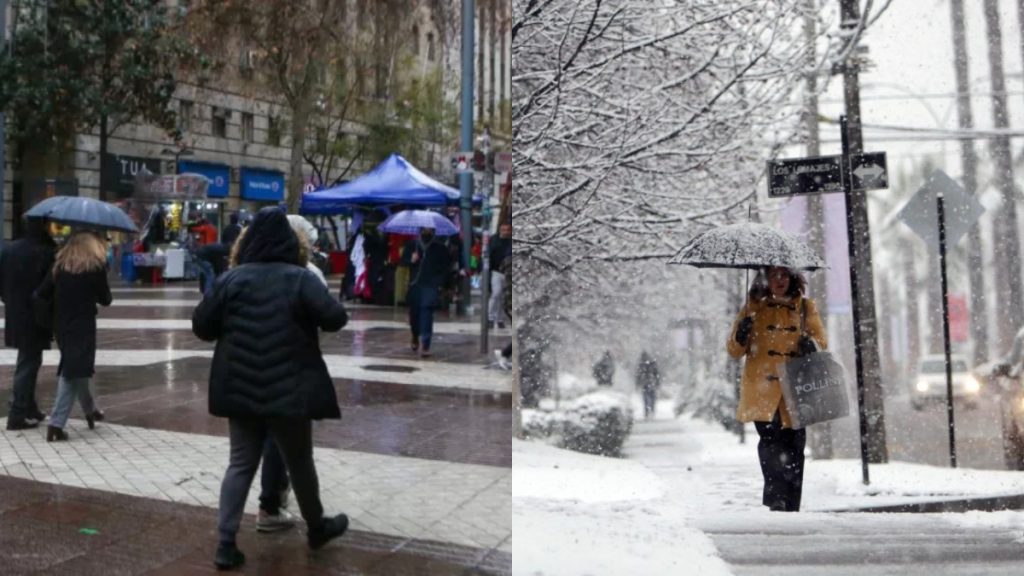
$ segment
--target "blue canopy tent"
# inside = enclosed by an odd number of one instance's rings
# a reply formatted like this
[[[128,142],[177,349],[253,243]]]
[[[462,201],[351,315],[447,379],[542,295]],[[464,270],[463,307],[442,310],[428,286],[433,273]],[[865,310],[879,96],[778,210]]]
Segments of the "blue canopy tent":
[[[349,182],[331,188],[303,194],[300,211],[304,214],[337,214],[353,207],[369,208],[402,205],[429,207],[440,207],[457,204],[459,200],[459,190],[441,183],[426,175],[398,154],[392,154],[369,172]]]

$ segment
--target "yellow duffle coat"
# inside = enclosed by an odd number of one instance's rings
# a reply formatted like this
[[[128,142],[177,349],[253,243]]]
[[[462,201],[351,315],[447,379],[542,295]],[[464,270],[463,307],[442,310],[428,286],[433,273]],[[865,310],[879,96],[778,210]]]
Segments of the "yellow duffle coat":
[[[771,421],[777,409],[784,427],[791,428],[791,421],[783,399],[780,384],[783,365],[795,351],[800,335],[801,305],[806,306],[806,322],[804,330],[824,350],[827,346],[827,338],[814,301],[803,297],[798,297],[791,299],[766,299],[749,302],[741,309],[734,322],[727,344],[728,353],[735,358],[746,356],[737,411],[737,419],[742,422],[761,421]],[[755,321],[746,347],[741,346],[734,338],[741,319],[751,315]]]

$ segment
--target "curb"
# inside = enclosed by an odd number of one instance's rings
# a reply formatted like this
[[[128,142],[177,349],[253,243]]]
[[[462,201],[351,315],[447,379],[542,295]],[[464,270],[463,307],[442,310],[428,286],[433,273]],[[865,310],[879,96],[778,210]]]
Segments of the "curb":
[[[944,501],[915,503],[896,505],[829,510],[828,512],[906,513],[961,513],[971,511],[978,511],[991,512],[1007,510],[1024,510],[1024,494],[983,498],[970,498]]]

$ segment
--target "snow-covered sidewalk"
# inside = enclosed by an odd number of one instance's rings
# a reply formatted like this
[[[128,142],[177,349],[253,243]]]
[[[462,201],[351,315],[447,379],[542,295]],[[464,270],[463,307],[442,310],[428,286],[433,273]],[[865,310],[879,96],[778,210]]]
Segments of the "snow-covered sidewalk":
[[[806,461],[803,512],[795,514],[772,513],[760,505],[761,477],[756,454],[757,435],[751,426],[745,445],[720,427],[687,418],[674,419],[664,401],[655,420],[638,420],[624,450],[626,459],[597,458],[559,450],[536,443],[515,441],[513,448],[513,565],[515,574],[696,574],[705,575],[784,572],[798,565],[813,574],[890,573],[912,574],[1024,573],[1024,512],[949,514],[867,514],[833,511],[926,501],[1024,494],[1024,473],[965,469],[957,470],[897,462],[871,467],[872,485],[862,486],[859,460]],[[820,536],[824,544],[816,547],[812,536]],[[957,545],[942,540],[952,537]]]

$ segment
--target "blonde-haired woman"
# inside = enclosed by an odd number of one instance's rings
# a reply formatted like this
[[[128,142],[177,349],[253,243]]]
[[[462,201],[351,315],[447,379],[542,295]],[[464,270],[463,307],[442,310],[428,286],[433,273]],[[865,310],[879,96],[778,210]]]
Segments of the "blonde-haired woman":
[[[53,270],[37,291],[37,298],[45,302],[53,302],[54,330],[61,357],[58,368],[59,384],[47,434],[47,441],[66,441],[68,437],[64,429],[75,398],[79,400],[90,429],[94,428],[95,422],[103,419],[103,414],[95,405],[89,389],[90,378],[94,375],[97,333],[96,317],[98,312],[97,305],[109,306],[113,300],[107,279],[106,260],[107,249],[103,240],[93,233],[82,231],[73,234],[58,253]]]

